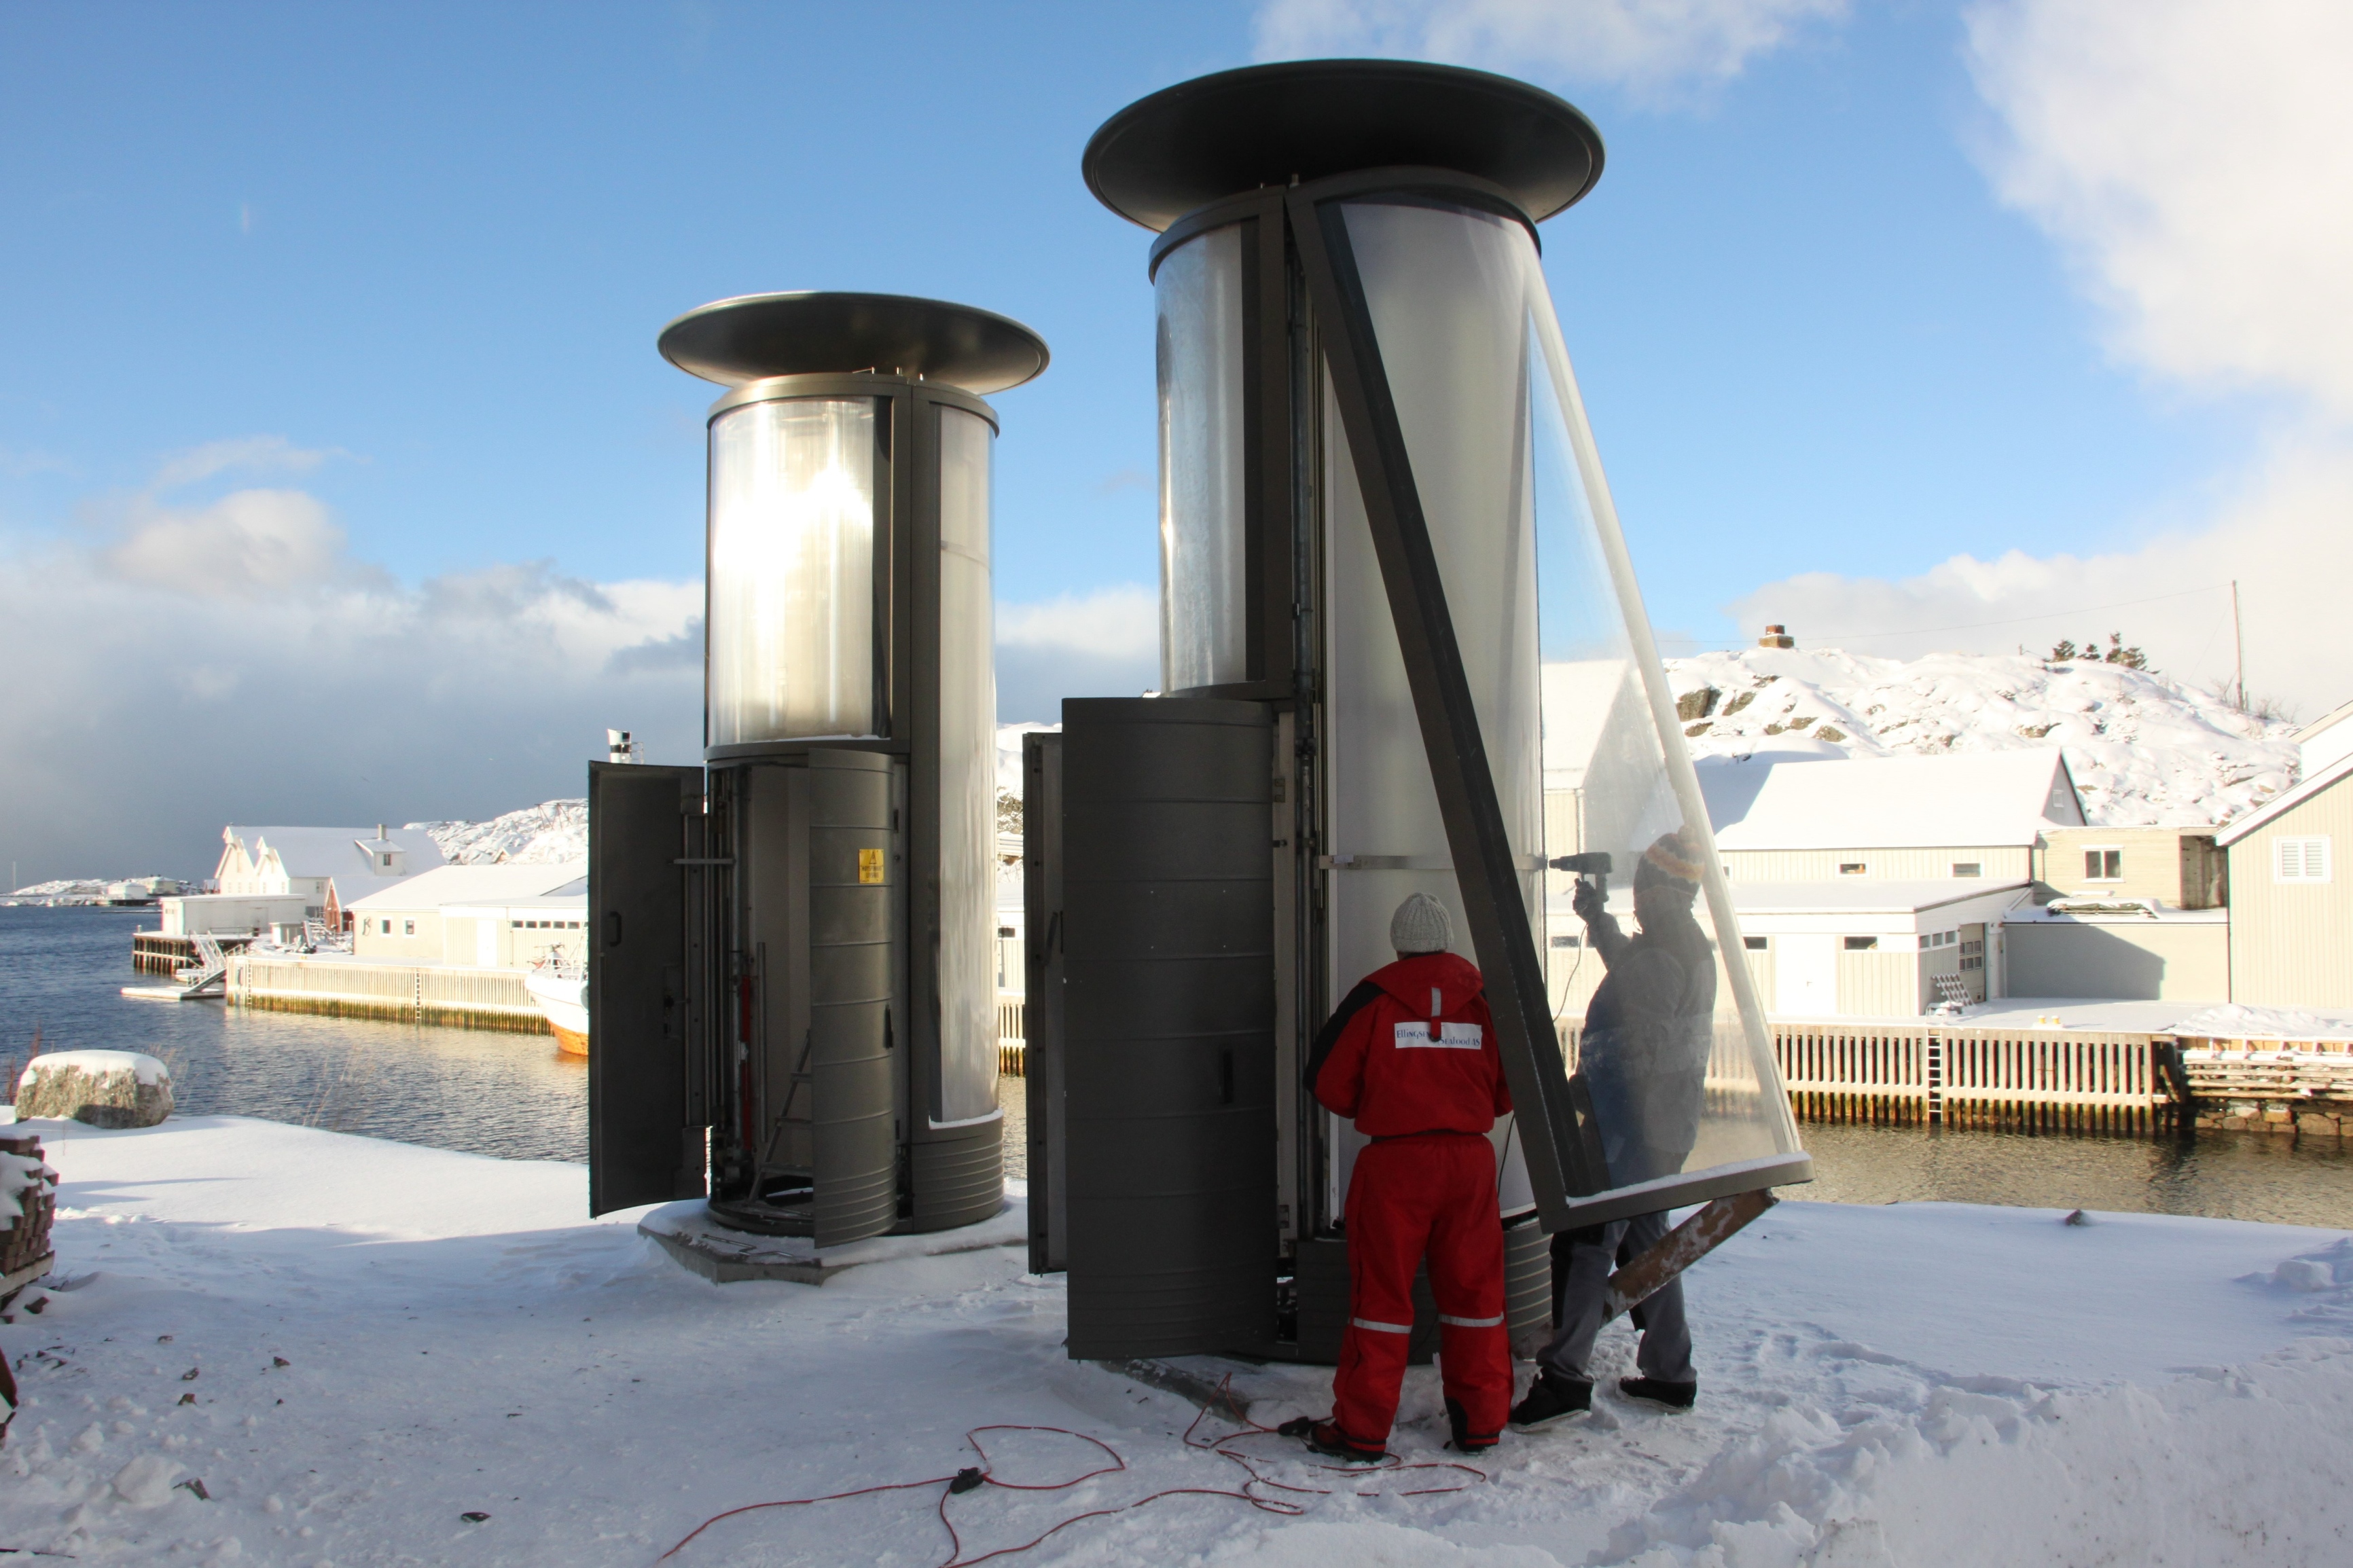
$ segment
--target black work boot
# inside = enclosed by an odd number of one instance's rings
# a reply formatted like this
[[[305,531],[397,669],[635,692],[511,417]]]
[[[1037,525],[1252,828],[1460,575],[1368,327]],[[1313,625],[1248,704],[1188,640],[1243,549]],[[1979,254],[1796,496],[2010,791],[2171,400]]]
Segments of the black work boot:
[[[1567,1377],[1547,1368],[1543,1371],[1525,1396],[1510,1413],[1510,1424],[1514,1431],[1526,1432],[1540,1430],[1567,1419],[1588,1414],[1591,1408],[1592,1383]]]
[[[1696,1394],[1696,1383],[1677,1383],[1646,1377],[1629,1377],[1619,1380],[1620,1394],[1674,1411],[1688,1410],[1694,1405]]]
[[[1359,1444],[1340,1429],[1335,1421],[1302,1416],[1284,1422],[1276,1429],[1279,1435],[1298,1437],[1314,1452],[1354,1463],[1369,1464],[1384,1461],[1389,1457],[1385,1448]]]
[[[1470,1431],[1467,1412],[1459,1401],[1450,1397],[1444,1401],[1451,1435],[1451,1446],[1457,1452],[1469,1453],[1482,1452],[1495,1447],[1499,1439],[1499,1433],[1474,1434]]]

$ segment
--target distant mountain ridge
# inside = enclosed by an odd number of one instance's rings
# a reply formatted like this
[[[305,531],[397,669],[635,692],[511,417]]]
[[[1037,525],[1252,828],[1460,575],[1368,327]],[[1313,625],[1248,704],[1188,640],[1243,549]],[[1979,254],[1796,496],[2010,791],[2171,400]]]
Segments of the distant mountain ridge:
[[[2085,659],[2057,663],[2030,657],[1941,654],[1904,661],[1844,652],[1753,648],[1664,661],[1694,757],[1771,753],[1867,758],[2055,746],[2062,748],[2091,824],[2114,826],[2217,825],[2261,805],[2296,781],[2295,722],[2243,713],[2221,698],[2155,672]]]

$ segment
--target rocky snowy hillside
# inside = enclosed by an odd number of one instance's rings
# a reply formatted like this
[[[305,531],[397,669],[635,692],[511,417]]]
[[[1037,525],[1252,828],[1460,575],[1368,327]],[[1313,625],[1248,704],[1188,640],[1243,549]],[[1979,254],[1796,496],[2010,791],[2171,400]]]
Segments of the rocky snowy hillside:
[[[2092,823],[2107,826],[2219,824],[2261,805],[2295,780],[2295,723],[2248,716],[2221,699],[2155,672],[2087,660],[2053,664],[2031,657],[1937,654],[1906,661],[1842,652],[1753,649],[1667,660],[1669,678],[1694,756],[1791,752],[1863,758],[2061,746]]]
[[[523,863],[555,863],[584,858],[587,851],[587,802],[584,799],[558,799],[514,811],[483,822],[446,821],[407,824],[408,828],[426,830],[450,861],[462,864]]]
[[[1862,757],[2061,746],[2093,823],[2111,826],[2218,824],[2258,805],[2295,782],[2294,723],[2243,715],[2221,699],[2153,672],[2091,661],[2052,664],[2031,658],[1949,654],[1903,661],[1847,653],[1750,649],[1666,661],[1692,749],[1696,756],[1777,752]],[[453,862],[559,862],[586,857],[587,826],[586,801],[554,800],[482,822],[419,822]],[[1018,795],[1022,733],[1052,726],[1028,723],[1001,726],[997,739],[999,788]]]

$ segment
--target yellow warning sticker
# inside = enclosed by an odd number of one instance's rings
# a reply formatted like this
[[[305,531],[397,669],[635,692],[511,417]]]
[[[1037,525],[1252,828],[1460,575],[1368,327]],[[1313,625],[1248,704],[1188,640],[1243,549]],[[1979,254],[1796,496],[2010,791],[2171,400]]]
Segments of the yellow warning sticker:
[[[885,881],[884,853],[881,848],[860,848],[859,852],[859,883],[863,884],[881,884]]]

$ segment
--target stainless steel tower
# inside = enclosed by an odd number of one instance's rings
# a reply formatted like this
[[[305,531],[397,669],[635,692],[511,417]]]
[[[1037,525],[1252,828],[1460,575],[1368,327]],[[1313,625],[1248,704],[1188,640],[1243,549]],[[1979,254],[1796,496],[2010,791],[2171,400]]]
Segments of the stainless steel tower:
[[[705,763],[700,769],[591,764],[591,1212],[706,1194],[723,1222],[837,1244],[882,1233],[946,1228],[992,1217],[1003,1204],[995,984],[996,773],[990,548],[994,412],[981,395],[1023,384],[1045,369],[1047,346],[1019,323],[965,306],[890,296],[805,292],[723,300],[671,321],[659,345],[670,363],[729,388],[710,409]]]
[[[1171,87],[1114,115],[1086,150],[1085,179],[1105,205],[1149,229],[1158,322],[1164,695],[1149,701],[1066,703],[1064,735],[1031,742],[1031,1175],[1037,1266],[1069,1268],[1072,1355],[1117,1356],[1230,1348],[1326,1360],[1335,1352],[1347,1295],[1343,1205],[1359,1135],[1312,1102],[1303,1071],[1313,1033],[1356,980],[1388,961],[1388,917],[1408,892],[1427,891],[1453,910],[1482,971],[1517,1116],[1496,1132],[1514,1326],[1531,1331],[1548,1316],[1543,1233],[1808,1178],[1748,975],[1720,866],[1538,263],[1537,225],[1584,196],[1601,173],[1600,138],[1573,106],[1525,84],[1476,71],[1395,61],[1318,61],[1250,68]],[[1630,873],[1647,845],[1678,829],[1697,847],[1725,1005],[1693,1023],[1706,1088],[1683,1169],[1656,1180],[1611,1157],[1615,1084],[1581,1068],[1577,1016],[1556,1015],[1542,921],[1546,877],[1559,859]],[[1549,737],[1538,673],[1555,662],[1572,698]],[[1548,791],[1546,743],[1575,763],[1573,787]]]

